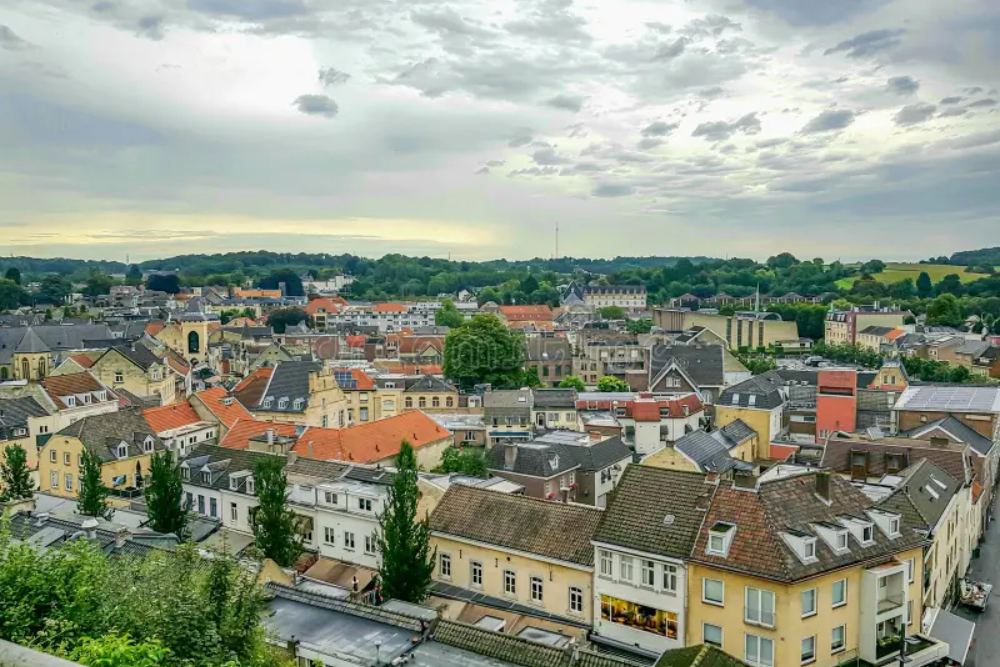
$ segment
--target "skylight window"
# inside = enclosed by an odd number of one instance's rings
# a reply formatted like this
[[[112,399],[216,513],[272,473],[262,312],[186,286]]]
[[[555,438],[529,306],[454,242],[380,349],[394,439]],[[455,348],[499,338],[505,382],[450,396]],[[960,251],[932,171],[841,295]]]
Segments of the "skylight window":
[[[728,523],[718,522],[709,529],[708,542],[706,552],[710,555],[715,555],[727,557],[729,549],[736,531],[736,526]]]

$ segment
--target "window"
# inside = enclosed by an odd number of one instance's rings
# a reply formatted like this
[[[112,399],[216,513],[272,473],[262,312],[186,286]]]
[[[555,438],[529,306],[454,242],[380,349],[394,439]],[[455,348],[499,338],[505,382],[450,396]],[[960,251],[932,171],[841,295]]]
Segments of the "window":
[[[775,622],[775,598],[774,593],[769,591],[747,587],[745,599],[745,622],[768,627],[773,627]]]
[[[56,463],[57,461],[58,453],[56,450],[52,449],[51,451],[50,449],[50,462],[52,463]]]
[[[64,476],[64,487],[66,491],[73,491],[73,475],[70,473],[66,473]]]
[[[717,523],[709,530],[709,535],[707,549],[707,553],[711,555],[719,555],[725,557],[728,553],[728,549],[735,531],[735,527],[731,524],[721,523]]]
[[[198,513],[204,515],[205,513],[205,499],[203,495],[199,495],[197,504],[198,508]]]
[[[368,421],[369,417],[369,412],[367,407],[361,407],[359,410],[359,419],[362,421]]]
[[[763,667],[773,667],[774,663],[774,649],[772,640],[750,634],[745,635],[745,661],[752,665]]]
[[[477,561],[471,561],[471,585],[475,588],[481,588],[483,584],[483,570],[482,563]]]
[[[720,606],[724,605],[724,581],[718,580],[703,578],[703,594],[702,598],[703,602]]]
[[[624,581],[631,582],[634,574],[633,561],[632,557],[624,556],[620,556],[620,579]]]
[[[870,544],[873,540],[873,526],[869,525],[865,525],[862,529],[862,544]]]
[[[76,398],[73,396],[66,396],[68,397],[64,397],[64,402],[66,403],[67,407],[75,407],[76,403]]]
[[[577,587],[569,587],[569,608],[571,613],[582,614],[583,612],[583,593],[581,589]]]
[[[413,401],[412,397],[406,397],[405,402],[405,407],[409,409],[413,407]]]
[[[115,371],[114,376],[114,382],[117,384],[123,383],[123,372],[119,370],[120,371]]]
[[[663,564],[663,580],[662,585],[664,590],[668,592],[677,592],[677,567],[669,564]]]
[[[832,607],[835,608],[846,604],[847,600],[847,579],[843,579],[833,583],[832,588]]]
[[[531,601],[539,603],[543,603],[543,580],[538,577],[531,577],[530,582],[530,587]]]
[[[253,477],[248,477],[246,484],[246,492],[249,494],[255,494],[255,485]]]
[[[118,448],[118,458],[128,458],[128,446],[124,444],[120,444]]]
[[[812,560],[816,559],[816,545],[815,540],[809,540],[803,543],[803,554],[804,560]]]
[[[842,625],[832,629],[831,634],[831,654],[836,653],[844,650],[846,645],[846,626]]]
[[[837,533],[836,538],[836,550],[841,551],[848,549],[848,533],[844,531]]]
[[[703,623],[703,643],[711,645],[720,648],[722,647],[723,631],[721,627],[707,623]]]
[[[454,401],[453,397],[447,397],[446,400],[446,407],[450,408],[454,406]]]
[[[905,560],[904,564],[906,567],[907,579],[908,583],[913,583],[914,579],[914,559],[910,558]]]
[[[231,522],[238,522],[238,505],[234,502],[230,502],[230,516]]]
[[[334,505],[338,505],[338,494],[333,492],[325,492],[324,496],[326,504]]]
[[[432,398],[432,407],[435,408],[439,408],[440,406],[440,401],[439,397],[436,396]]]
[[[71,463],[71,455],[69,452],[65,452],[63,456],[63,459],[64,465],[69,466]]]
[[[418,404],[419,408],[426,408],[427,400],[426,402],[426,397],[422,396],[418,398]]]
[[[600,575],[607,577],[613,577],[613,560],[611,552],[604,550],[599,551],[600,557]]]
[[[814,615],[817,613],[817,589],[815,588],[805,591],[801,594],[802,612],[802,618]]]
[[[913,621],[913,600],[908,600],[906,606],[906,615],[905,619],[906,625],[911,625]]]
[[[355,550],[355,538],[354,533],[345,531],[344,536],[344,543],[345,549],[351,550]]]
[[[217,517],[218,511],[218,502],[216,498],[210,498],[210,517]]]
[[[186,492],[186,504],[185,506],[189,512],[192,507],[193,507],[193,496],[191,492]]]
[[[509,596],[516,596],[516,575],[514,571],[510,570],[504,570],[504,593]]]
[[[324,542],[331,545],[335,544],[335,531],[329,527],[324,527]]]
[[[42,434],[47,434],[49,431],[49,427],[46,425],[39,425],[39,433]]]
[[[50,473],[50,489],[59,489],[59,473],[54,471]]]
[[[816,658],[816,639],[814,635],[801,640],[800,659],[801,664],[808,664],[814,662]]]
[[[641,582],[642,586],[655,587],[655,565],[654,561],[644,560],[642,561],[641,576]]]
[[[358,498],[358,506],[360,510],[370,512],[372,509],[372,504],[370,499]]]
[[[365,553],[373,556],[376,552],[377,546],[377,539],[375,535],[366,535],[365,538]]]
[[[145,453],[149,453],[153,452],[154,448],[154,444],[151,438],[147,438],[144,443],[144,449]]]
[[[451,558],[449,554],[441,553],[440,558],[439,575],[443,578],[451,578]]]

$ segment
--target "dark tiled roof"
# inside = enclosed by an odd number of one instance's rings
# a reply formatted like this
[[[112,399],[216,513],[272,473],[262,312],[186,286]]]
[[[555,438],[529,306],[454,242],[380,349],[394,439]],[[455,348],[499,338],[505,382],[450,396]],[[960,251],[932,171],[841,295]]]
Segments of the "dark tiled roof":
[[[330,480],[342,478],[351,466],[338,462],[304,458],[305,457],[297,457],[295,461],[286,465],[285,472],[290,476],[294,475],[304,477],[310,477],[322,480]]]
[[[894,331],[894,327],[889,327],[874,325],[870,325],[858,333],[860,334],[878,336],[884,336],[890,332]]]
[[[581,470],[588,472],[598,472],[626,459],[631,459],[632,451],[628,446],[624,444],[619,436],[615,436],[590,445],[564,445],[562,449],[564,453],[574,458],[579,464]]]
[[[912,508],[923,527],[928,530],[934,528],[946,509],[952,496],[961,489],[962,484],[943,470],[927,459],[922,459],[902,473],[906,480],[887,498],[881,502],[881,506],[888,508],[898,507],[901,514]]]
[[[650,364],[649,375],[651,388],[656,379],[671,365],[677,365],[699,387],[724,386],[724,356],[726,352],[721,345],[654,345],[650,350]]]
[[[483,403],[484,409],[524,409],[529,410],[533,405],[533,395],[530,389],[524,390],[497,390],[486,392],[483,396]]]
[[[40,515],[18,512],[10,516],[10,534],[15,540],[30,541],[37,535],[38,546],[46,548],[58,548],[64,546],[74,539],[82,539],[82,522],[87,517],[80,517],[80,521],[45,516],[44,521]],[[177,543],[176,538],[169,534],[133,535],[120,546],[116,546],[116,533],[100,526],[96,531],[96,538],[93,543],[107,555],[122,557],[144,557],[153,552],[162,552],[171,550]],[[153,542],[160,542],[162,547],[140,541],[146,538]]]
[[[184,482],[196,486],[230,490],[229,474],[247,471],[252,472],[256,461],[274,455],[245,449],[232,449],[204,443],[195,447],[181,462],[183,468],[190,470],[189,478]],[[245,492],[245,480],[240,480],[236,491]],[[202,474],[206,470],[212,474],[209,482]]]
[[[739,444],[758,435],[756,431],[740,419],[738,419],[728,424],[720,429],[726,438],[735,444]]]
[[[594,541],[650,553],[682,558],[689,555],[705,512],[697,507],[707,507],[707,496],[716,488],[706,483],[704,474],[634,465],[629,465],[609,500],[594,537]]]
[[[654,667],[747,667],[746,663],[734,657],[715,647],[703,644],[664,652]]]
[[[321,362],[305,361],[287,361],[277,365],[272,373],[268,384],[259,402],[258,406],[264,406],[267,401],[271,400],[270,406],[260,408],[269,412],[304,412],[308,404],[309,392],[309,374],[320,370],[322,366]],[[287,404],[279,408],[279,401],[283,398],[287,398]],[[296,399],[302,399],[300,404],[296,407]]]
[[[34,331],[33,327],[28,327],[24,332],[23,336],[15,349],[15,353],[20,354],[34,354],[50,352],[50,348],[46,344]]]
[[[880,476],[887,473],[886,466],[887,455],[903,454],[903,466],[912,465],[923,459],[929,460],[943,470],[953,478],[964,482],[973,473],[972,456],[967,453],[966,445],[952,444],[943,446],[931,445],[929,441],[909,439],[891,438],[875,441],[833,438],[825,445],[821,466],[846,475],[851,472],[851,453],[856,452],[868,452],[868,468],[869,476]]]
[[[566,653],[561,649],[540,644],[518,637],[447,620],[440,620],[434,630],[434,639],[439,642],[457,648],[462,649],[498,660],[508,661],[524,667],[566,667],[568,662]]]
[[[890,539],[878,527],[873,530],[874,540],[870,546],[862,546],[849,537],[850,550],[837,555],[822,538],[816,541],[816,561],[807,564],[800,560],[782,538],[782,532],[801,532],[816,536],[812,525],[819,523],[840,524],[839,517],[851,516],[868,521],[866,510],[876,508],[876,504],[848,481],[836,475],[830,475],[831,500],[829,506],[816,495],[816,472],[759,483],[756,490],[736,488],[732,482],[723,479],[719,484],[691,555],[693,561],[769,579],[788,582],[801,580],[826,572],[866,562],[888,561],[894,554],[926,545],[926,539],[915,531],[916,527],[901,517],[900,536]],[[706,554],[709,528],[717,523],[728,523],[736,526],[727,557]]]
[[[423,375],[413,384],[406,388],[405,392],[445,392],[450,393],[457,392],[456,387],[443,379],[432,375]]]
[[[14,432],[15,429],[28,429],[28,417],[40,417],[48,415],[48,411],[32,396],[24,396],[24,397],[0,400],[0,435],[4,439],[11,439],[19,437],[26,437],[27,433],[18,437]]]
[[[33,334],[38,337],[49,350],[57,351],[62,350],[81,350],[86,348],[85,341],[99,339],[109,339],[113,337],[110,328],[105,324],[77,324],[64,326],[57,324],[37,325],[32,327]],[[9,328],[0,328],[0,364],[9,364],[12,354],[20,342],[24,339],[27,327],[11,327]]]
[[[899,434],[904,437],[929,440],[934,431],[940,431],[942,435],[948,435],[950,441],[969,445],[979,453],[984,455],[988,453],[993,446],[992,440],[982,435],[952,415],[945,417]]]
[[[141,410],[134,408],[124,408],[115,412],[85,417],[59,431],[58,435],[78,438],[90,454],[98,456],[104,461],[118,460],[115,449],[123,440],[128,446],[128,457],[140,456],[144,451],[144,443],[147,437],[152,438],[155,451],[162,451],[166,449],[162,442],[143,417]]]
[[[691,460],[704,472],[714,472],[723,473],[738,467],[744,467],[748,465],[733,457],[729,453],[730,448],[738,443],[728,441],[721,430],[708,433],[702,430],[696,430],[686,434],[674,443],[674,448]]]
[[[572,349],[568,340],[562,337],[553,337],[546,336],[526,339],[526,360],[530,362],[572,362]]]
[[[487,464],[489,469],[499,471],[505,471],[522,475],[546,479],[550,478],[579,467],[580,463],[576,458],[565,454],[561,445],[553,443],[544,443],[526,442],[512,444],[516,449],[516,456],[513,461],[513,465],[508,467],[506,460],[506,453],[509,445],[496,444],[489,450]]]
[[[760,375],[754,376],[736,385],[727,388],[722,394],[717,402],[717,407],[750,407],[763,410],[769,410],[779,407],[785,402],[781,390],[785,381],[778,373],[773,371]],[[753,400],[751,406],[751,396]]]
[[[586,566],[593,565],[593,549],[590,542],[602,512],[593,508],[552,502],[492,491],[464,485],[451,485],[430,517],[431,531],[474,540],[492,545]]]
[[[533,390],[534,404],[534,408],[539,409],[548,408],[571,409],[575,409],[575,402],[577,397],[577,393],[576,389],[552,388],[541,388]]]
[[[109,354],[112,350],[116,351],[142,369],[147,370],[154,364],[164,365],[164,359],[153,354],[146,346],[137,344],[124,344],[116,345],[104,354]]]

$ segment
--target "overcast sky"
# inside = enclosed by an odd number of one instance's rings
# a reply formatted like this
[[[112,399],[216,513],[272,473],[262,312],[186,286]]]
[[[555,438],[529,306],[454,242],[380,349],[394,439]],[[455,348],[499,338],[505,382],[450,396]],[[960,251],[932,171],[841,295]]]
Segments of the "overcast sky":
[[[347,252],[376,256],[391,252],[473,259],[551,256],[560,225],[559,254],[581,256],[652,255],[768,256],[784,249],[809,258],[914,258],[1000,244],[1000,2],[993,0],[275,0],[3,0],[0,4],[0,249],[17,254],[143,259],[182,253],[253,249]]]

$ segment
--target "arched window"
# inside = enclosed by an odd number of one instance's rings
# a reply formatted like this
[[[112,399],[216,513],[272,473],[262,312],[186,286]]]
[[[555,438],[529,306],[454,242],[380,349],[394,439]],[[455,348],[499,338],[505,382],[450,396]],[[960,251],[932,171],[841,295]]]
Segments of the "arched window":
[[[43,357],[38,360],[38,378],[41,379],[45,377],[47,370],[46,361],[44,357]]]
[[[426,406],[426,397],[420,397],[419,400],[419,407],[421,408],[425,408]]]
[[[412,397],[406,397],[405,402],[405,406],[408,410],[409,409],[413,407],[413,401]]]
[[[1,380],[5,381],[9,379],[9,372],[7,366],[0,368],[0,380]]]
[[[188,352],[191,353],[196,354],[200,352],[200,339],[198,333],[192,330],[188,335]]]
[[[30,363],[28,359],[23,359],[21,364],[22,368],[22,380],[30,379]]]
[[[440,401],[439,397],[436,396],[432,398],[432,407],[436,408],[440,407]]]
[[[446,406],[450,408],[453,407],[454,401],[453,397],[447,397],[446,400]]]

